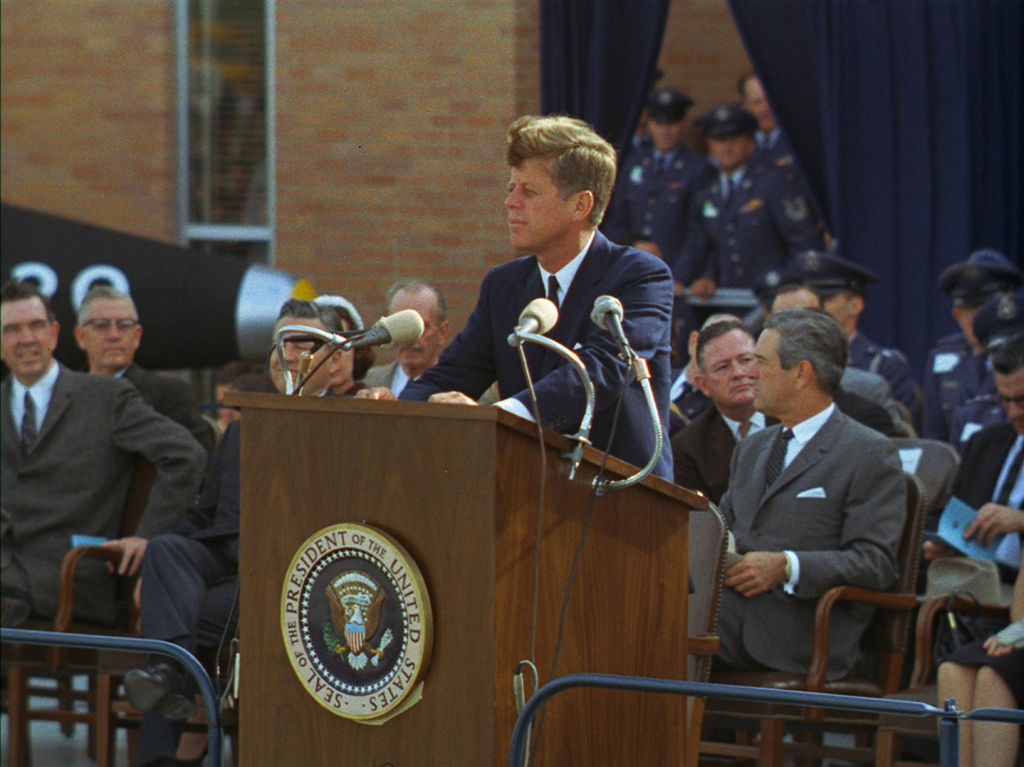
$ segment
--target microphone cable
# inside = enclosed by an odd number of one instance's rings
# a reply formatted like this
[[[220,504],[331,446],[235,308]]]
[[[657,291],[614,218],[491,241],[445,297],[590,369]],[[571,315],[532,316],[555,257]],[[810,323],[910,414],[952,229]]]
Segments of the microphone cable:
[[[549,677],[549,681],[555,679],[564,637],[564,631],[568,607],[591,523],[597,497],[601,494],[599,481],[605,474],[609,453],[605,450],[595,481],[591,483],[591,490],[578,543],[563,596],[559,617],[555,645]],[[534,761],[547,711],[547,702],[538,713],[536,726],[531,734],[533,752],[529,752],[525,767]],[[608,442],[609,446],[617,429],[626,391],[633,381],[633,376],[631,371],[625,379],[625,384],[617,399]]]

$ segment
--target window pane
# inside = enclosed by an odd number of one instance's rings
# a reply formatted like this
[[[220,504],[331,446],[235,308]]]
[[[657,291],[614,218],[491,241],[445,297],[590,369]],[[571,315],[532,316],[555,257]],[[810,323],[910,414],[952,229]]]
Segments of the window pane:
[[[195,223],[263,225],[267,223],[266,65],[265,0],[189,0],[189,221]]]

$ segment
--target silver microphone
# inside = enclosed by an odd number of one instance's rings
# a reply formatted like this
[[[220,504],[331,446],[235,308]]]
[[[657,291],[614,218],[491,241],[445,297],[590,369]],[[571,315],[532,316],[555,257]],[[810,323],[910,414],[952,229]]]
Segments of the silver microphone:
[[[628,360],[635,355],[624,332],[622,325],[624,310],[621,302],[618,298],[608,295],[601,295],[595,301],[591,316],[592,321],[599,327],[607,331],[611,334],[617,345],[622,358]]]
[[[423,334],[424,324],[421,316],[415,310],[406,309],[382,318],[363,334],[345,339],[344,343],[339,346],[343,351],[378,345],[402,345],[417,340]]]
[[[520,337],[524,334],[544,335],[557,323],[559,315],[557,306],[547,298],[537,298],[530,302],[521,312],[518,324],[508,339],[510,346],[517,346],[520,342]]]

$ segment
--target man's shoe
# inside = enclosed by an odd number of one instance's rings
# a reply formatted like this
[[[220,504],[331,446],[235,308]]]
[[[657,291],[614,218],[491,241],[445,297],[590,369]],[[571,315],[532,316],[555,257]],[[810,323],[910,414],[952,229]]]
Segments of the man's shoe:
[[[3,596],[0,600],[0,626],[10,628],[17,627],[28,618],[31,611],[30,604],[26,601],[16,597],[10,596]]]
[[[168,664],[157,664],[146,669],[134,669],[125,675],[124,684],[129,702],[137,709],[146,713],[154,711],[169,719],[184,719],[196,712],[196,705],[186,697],[184,681],[180,673]]]

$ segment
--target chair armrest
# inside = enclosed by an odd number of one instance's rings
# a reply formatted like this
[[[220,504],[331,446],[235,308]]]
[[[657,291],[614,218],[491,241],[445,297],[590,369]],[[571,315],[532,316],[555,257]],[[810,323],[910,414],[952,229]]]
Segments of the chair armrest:
[[[96,546],[78,546],[68,551],[63,560],[61,569],[57,611],[53,623],[53,631],[66,632],[70,630],[73,617],[74,583],[76,568],[83,557],[104,559],[115,564],[119,563],[121,558],[121,551],[114,549],[109,549]]]
[[[688,653],[692,655],[710,656],[715,654],[720,649],[720,638],[717,636],[692,636],[687,638],[687,645]]]
[[[838,602],[851,601],[891,610],[910,611],[917,606],[917,595],[907,593],[878,591],[852,586],[838,586],[829,589],[820,595],[816,607],[813,650],[805,684],[808,691],[823,692],[826,685],[830,651],[829,630],[832,609]]]
[[[909,683],[909,688],[918,688],[932,683],[936,671],[933,658],[936,624],[945,611],[949,598],[949,594],[942,594],[926,598],[922,604],[916,621],[915,654],[914,665]],[[1003,618],[1009,621],[1009,607],[987,603],[979,603],[979,614],[986,617]],[[957,596],[953,604],[954,609],[965,611],[973,611],[976,603],[969,599]]]

